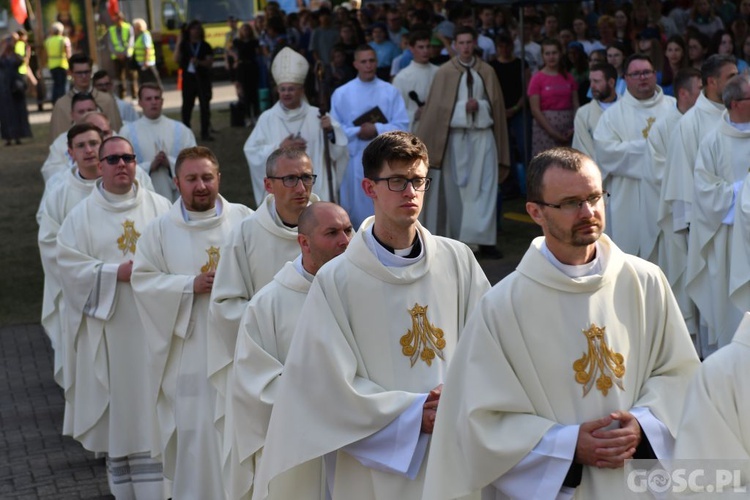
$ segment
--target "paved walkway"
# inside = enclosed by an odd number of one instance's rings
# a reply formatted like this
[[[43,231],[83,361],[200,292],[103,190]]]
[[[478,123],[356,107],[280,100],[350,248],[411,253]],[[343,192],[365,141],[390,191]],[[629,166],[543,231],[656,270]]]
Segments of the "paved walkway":
[[[40,325],[21,325],[0,328],[0,498],[24,500],[41,499],[110,499],[103,459],[96,459],[71,438],[61,436],[64,404],[62,391],[52,379],[52,348]]]

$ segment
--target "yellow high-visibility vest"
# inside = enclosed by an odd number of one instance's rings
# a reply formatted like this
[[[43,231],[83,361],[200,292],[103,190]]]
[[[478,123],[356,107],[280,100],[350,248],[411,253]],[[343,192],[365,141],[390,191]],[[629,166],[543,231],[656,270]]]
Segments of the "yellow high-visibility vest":
[[[49,69],[62,68],[66,70],[69,69],[65,48],[65,38],[61,35],[52,35],[46,39],[44,43],[47,54],[48,67]]]
[[[19,74],[26,75],[27,73],[27,66],[25,61],[26,57],[26,44],[23,40],[18,40],[15,44],[14,49],[15,53],[22,59],[23,63],[19,66],[18,71]]]
[[[150,66],[154,65],[156,60],[153,39],[150,47],[147,47],[144,42],[144,35],[150,35],[149,31],[144,31],[136,38],[134,45],[134,56],[136,61],[141,65],[145,62]],[[146,60],[146,51],[148,48],[148,57]]]
[[[119,27],[115,24],[109,27],[109,35],[116,53],[112,54],[111,59],[116,59],[117,55],[126,51],[125,45],[127,44],[130,38],[130,31],[132,28],[130,24],[123,21],[120,27],[122,31],[122,38],[119,37],[117,31]],[[126,53],[129,58],[133,56],[133,47],[128,47]]]

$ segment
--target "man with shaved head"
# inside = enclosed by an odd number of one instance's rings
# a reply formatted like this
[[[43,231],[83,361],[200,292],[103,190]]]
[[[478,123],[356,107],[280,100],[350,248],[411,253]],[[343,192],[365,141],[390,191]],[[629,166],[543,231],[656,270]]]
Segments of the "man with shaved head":
[[[354,233],[348,214],[338,205],[327,202],[318,202],[307,207],[299,217],[297,240],[302,253],[292,262],[288,262],[274,277],[273,281],[260,290],[249,303],[241,320],[234,360],[233,371],[229,381],[224,434],[224,477],[229,499],[251,498],[256,461],[260,459],[279,377],[282,373],[288,350],[302,307],[315,275],[325,263],[343,253]],[[284,488],[304,486],[310,494],[304,498],[315,498],[323,489],[321,483],[321,460],[313,460],[287,478],[275,498],[300,498],[297,492]]]

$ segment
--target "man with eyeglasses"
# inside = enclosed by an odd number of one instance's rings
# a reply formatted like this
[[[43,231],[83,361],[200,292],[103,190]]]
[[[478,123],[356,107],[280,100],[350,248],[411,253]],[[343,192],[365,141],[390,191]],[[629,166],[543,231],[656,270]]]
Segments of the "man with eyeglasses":
[[[306,152],[312,161],[314,171],[319,180],[314,184],[313,191],[321,200],[334,201],[338,198],[338,190],[348,162],[348,140],[340,125],[328,114],[321,115],[321,110],[309,104],[305,98],[304,85],[310,65],[305,58],[291,48],[285,47],[274,58],[271,69],[279,94],[279,101],[268,110],[262,113],[244,145],[244,152],[249,166],[255,204],[260,207],[266,194],[264,181],[267,157],[275,150],[281,148],[296,148]]]
[[[747,286],[750,273],[750,260],[747,256],[747,210],[748,198],[742,196],[743,186],[748,173],[748,159],[750,155],[750,77],[744,74],[735,76],[727,82],[723,94],[725,110],[717,127],[703,138],[697,152],[694,175],[694,196],[688,243],[687,264],[685,280],[687,293],[697,306],[701,321],[708,327],[700,331],[701,353],[704,357],[731,342],[733,335],[750,303],[747,299]]]
[[[219,194],[220,175],[218,159],[207,147],[191,147],[180,151],[175,164],[175,182],[181,195],[168,212],[142,231],[133,265],[132,284],[136,303],[147,332],[150,373],[150,393],[154,395],[160,424],[159,451],[164,461],[165,476],[172,480],[172,498],[225,498],[221,476],[221,439],[213,425],[216,391],[207,378],[208,313],[210,293],[214,283],[216,267],[222,258],[221,250],[229,240],[230,232],[252,211],[244,205],[230,203]]]
[[[92,87],[92,61],[86,54],[75,54],[69,58],[69,73],[72,78],[72,84],[69,91],[55,102],[50,121],[50,137],[54,139],[69,129],[71,124],[71,108],[73,95],[81,93],[88,93],[92,95],[98,107],[110,119],[113,130],[118,130],[123,126],[119,110],[113,96],[108,93],[100,91]]]
[[[148,343],[147,334],[135,305],[130,281],[134,256],[140,235],[152,220],[169,211],[170,202],[157,194],[142,188],[135,179],[136,159],[129,141],[120,137],[111,137],[99,146],[98,179],[88,197],[73,209],[63,223],[57,238],[57,266],[62,286],[64,323],[63,334],[76,350],[65,354],[74,357],[73,377],[67,390],[73,406],[70,434],[89,451],[107,454],[107,468],[111,493],[118,498],[154,499],[163,495],[161,462],[152,457],[156,418],[154,400],[149,384]]]
[[[106,70],[99,70],[93,74],[92,80],[93,82],[93,87],[101,92],[106,92],[113,96],[117,104],[123,123],[127,123],[132,122],[138,119],[139,115],[132,103],[125,101],[113,93],[113,83],[111,78]]]
[[[571,148],[554,148],[538,154],[528,165],[526,211],[541,228],[544,236],[534,239],[516,270],[486,294],[469,319],[448,370],[429,459],[424,497],[437,500],[458,498],[483,489],[484,498],[521,498],[558,499],[631,498],[623,472],[624,461],[631,458],[670,459],[687,385],[699,362],[665,276],[655,265],[624,252],[604,233],[606,193],[599,168],[590,158]]]
[[[366,219],[344,253],[319,269],[299,316],[306,321],[298,323],[279,382],[260,469],[256,474],[254,499],[272,497],[288,470],[318,457],[324,457],[331,499],[422,499],[427,452],[444,376],[468,316],[490,285],[469,248],[463,243],[429,234],[418,222],[426,190],[430,188],[427,149],[420,139],[406,132],[398,131],[381,134],[368,145],[362,156],[364,172],[363,191],[374,203],[375,216]]]
[[[302,253],[292,262],[287,262],[270,283],[261,289],[248,304],[241,319],[232,369],[227,391],[226,420],[224,432],[224,475],[228,499],[251,498],[253,479],[258,461],[262,459],[263,447],[276,391],[296,326],[300,319],[307,320],[300,314],[314,277],[323,265],[344,252],[354,234],[354,230],[347,214],[341,207],[329,202],[322,201],[310,205],[300,214],[298,242]],[[285,477],[284,486],[274,497],[281,499],[288,498],[313,498],[323,500],[325,488],[322,479],[322,460],[316,459],[295,470],[293,474]]]
[[[699,319],[695,310],[695,306],[688,297],[685,286],[688,252],[688,233],[692,218],[692,208],[694,197],[694,186],[693,179],[699,145],[705,137],[719,127],[725,107],[721,97],[728,81],[738,73],[735,57],[719,54],[708,57],[701,67],[701,74],[703,89],[693,107],[682,116],[672,133],[668,147],[666,167],[663,177],[657,216],[657,222],[663,233],[669,253],[669,266],[663,268],[678,299],[690,332],[696,336],[696,346],[701,354]]]
[[[602,116],[594,132],[596,162],[601,170],[605,189],[614,195],[606,208],[608,220],[607,233],[624,252],[646,258],[650,256],[644,254],[647,250],[641,243],[643,221],[656,218],[656,201],[649,199],[650,191],[644,180],[649,164],[647,140],[651,128],[666,116],[677,103],[673,97],[665,95],[657,83],[657,79],[653,64],[648,56],[634,53],[624,64],[627,90]]]
[[[163,115],[163,89],[157,84],[150,81],[140,86],[138,90],[138,102],[143,112],[143,116],[134,122],[126,123],[120,131],[120,135],[130,140],[134,146],[134,150],[139,160],[139,165],[142,169],[150,174],[156,192],[172,201],[176,201],[180,195],[178,187],[173,179],[176,179],[176,158],[182,150],[196,146],[196,140],[192,130],[179,121],[171,119]]]
[[[209,315],[209,328],[213,332],[208,341],[209,359],[208,374],[219,393],[216,410],[220,429],[224,410],[224,397],[228,372],[233,358],[239,322],[248,302],[258,290],[269,283],[286,262],[293,260],[300,254],[297,225],[300,214],[310,203],[320,200],[312,191],[316,179],[310,158],[303,150],[296,148],[282,148],[271,153],[266,162],[265,188],[268,194],[256,211],[234,228],[217,267],[214,287],[212,291]]]
[[[91,123],[75,124],[67,133],[68,154],[72,163],[66,169],[51,177],[46,186],[36,217],[39,225],[38,241],[42,263],[45,274],[41,322],[51,342],[54,352],[54,377],[58,384],[67,391],[70,387],[71,377],[65,378],[65,372],[70,370],[70,362],[66,368],[67,354],[71,352],[72,347],[64,343],[70,338],[63,337],[61,317],[62,289],[57,270],[56,258],[57,250],[57,235],[64,220],[74,207],[90,195],[99,176],[98,167],[98,155],[103,136],[101,129]],[[64,430],[65,434],[70,434],[70,430]],[[70,419],[66,417],[65,422],[70,423]],[[136,178],[141,179],[137,173]]]

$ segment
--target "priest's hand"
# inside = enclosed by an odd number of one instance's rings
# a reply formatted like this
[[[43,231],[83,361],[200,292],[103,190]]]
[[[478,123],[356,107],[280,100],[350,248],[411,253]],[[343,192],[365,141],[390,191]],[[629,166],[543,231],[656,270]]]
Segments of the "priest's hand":
[[[477,112],[479,109],[479,105],[477,100],[473,98],[471,98],[467,100],[466,105],[466,110],[467,114],[471,114]]]
[[[214,281],[215,271],[209,271],[197,275],[194,279],[193,289],[195,294],[211,293]]]
[[[433,432],[439,400],[442,392],[443,384],[437,385],[437,387],[430,391],[423,406],[423,410],[421,432],[429,434]]]
[[[307,142],[306,140],[298,136],[290,135],[282,141],[280,145],[280,148],[298,149],[305,150]]]
[[[122,263],[118,266],[117,275],[117,281],[124,282],[130,282],[132,272],[133,262],[134,261],[130,260]]]
[[[640,439],[640,427],[636,420],[637,434],[629,417],[635,420],[629,412],[615,412],[609,415],[593,421],[585,422],[580,425],[574,460],[583,465],[614,469],[622,467],[626,459],[632,458]],[[620,420],[620,428],[606,429],[615,420]]]
[[[333,131],[332,123],[331,118],[329,114],[325,114],[327,115],[323,115],[320,119],[321,128],[327,133],[329,133]]]
[[[164,168],[169,169],[170,167],[170,163],[168,158],[165,152],[159,151],[154,158],[151,163],[149,172],[152,173],[160,168]]]
[[[357,135],[359,139],[365,140],[369,140],[375,138],[378,134],[377,130],[374,124],[369,122],[366,122],[361,125],[360,130]]]

